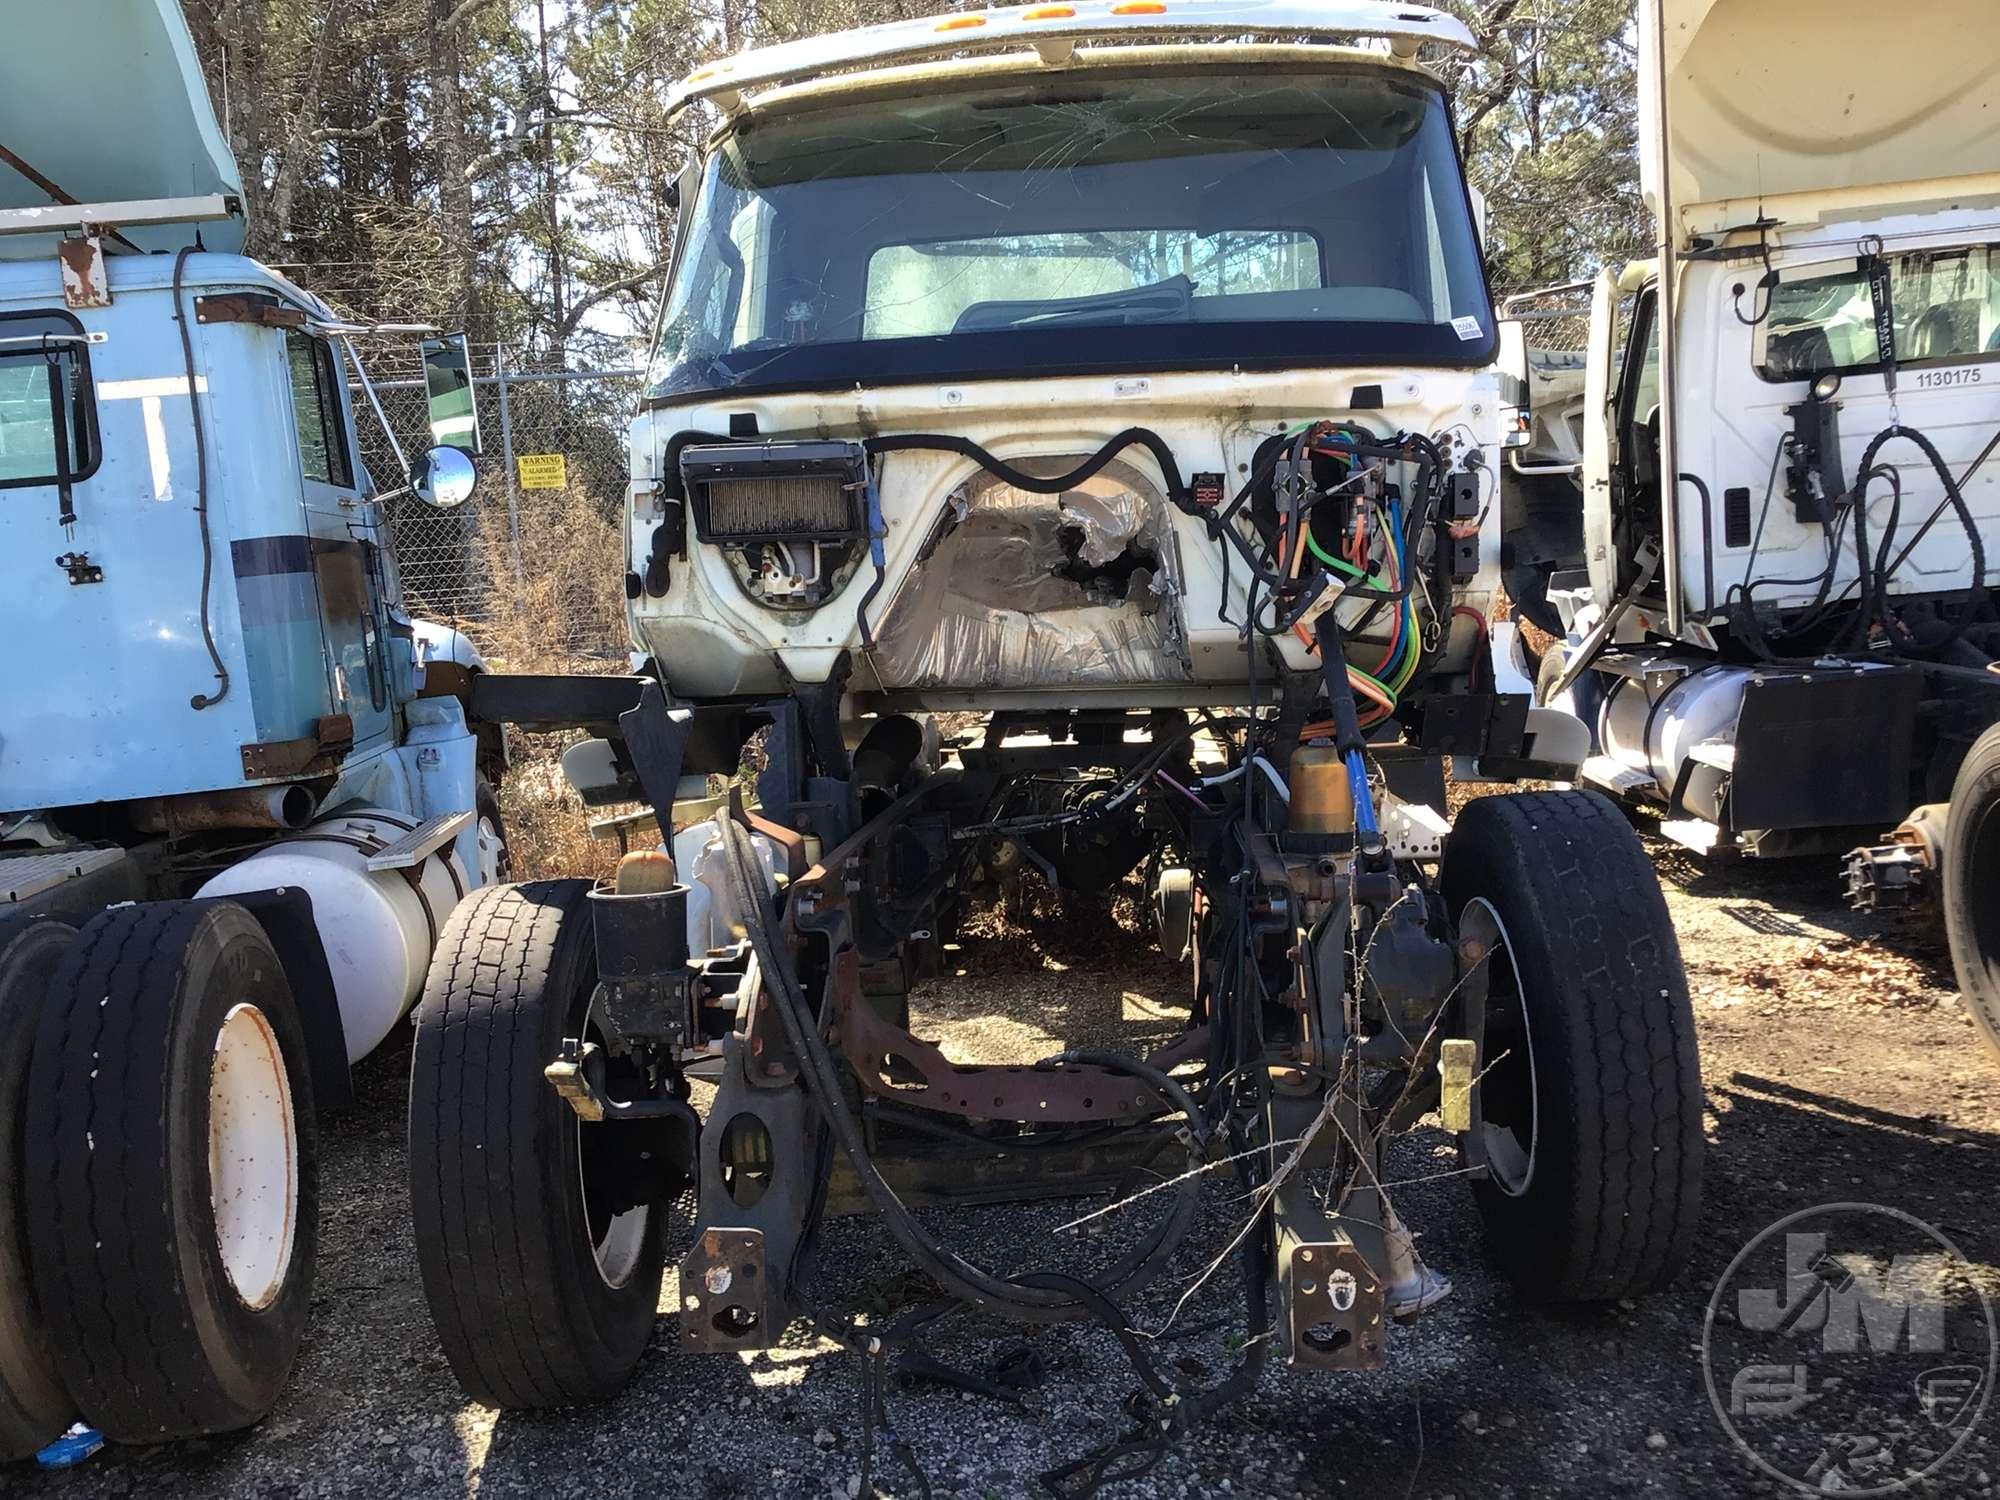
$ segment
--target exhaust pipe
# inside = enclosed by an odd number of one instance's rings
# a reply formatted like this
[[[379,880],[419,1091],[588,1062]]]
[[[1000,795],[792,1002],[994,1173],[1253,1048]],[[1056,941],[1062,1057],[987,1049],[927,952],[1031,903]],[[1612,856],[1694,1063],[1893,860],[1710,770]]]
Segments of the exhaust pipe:
[[[133,821],[143,831],[177,835],[203,831],[249,829],[296,830],[310,822],[318,806],[318,797],[310,788],[297,783],[283,786],[252,787],[143,799],[133,804]]]

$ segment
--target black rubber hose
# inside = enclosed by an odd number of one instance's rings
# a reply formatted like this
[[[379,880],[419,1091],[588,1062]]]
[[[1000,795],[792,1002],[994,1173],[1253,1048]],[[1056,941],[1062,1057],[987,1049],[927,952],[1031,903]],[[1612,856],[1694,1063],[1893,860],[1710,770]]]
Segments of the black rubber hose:
[[[748,834],[731,819],[721,821],[729,882],[788,1040],[804,1068],[810,1097],[829,1125],[890,1232],[919,1268],[950,1293],[985,1309],[1030,1321],[1062,1321],[1093,1311],[1077,1298],[995,1277],[935,1241],[919,1225],[873,1163],[858,1121],[848,1106],[831,1055],[810,1014],[792,968],[771,938],[775,922],[763,884],[753,876]],[[1189,1123],[1200,1131],[1198,1112]]]
[[[1259,1213],[1264,1222],[1246,1237],[1241,1253],[1247,1327],[1253,1331],[1237,1369],[1213,1388],[1192,1398],[1185,1420],[1190,1426],[1215,1414],[1218,1410],[1255,1390],[1267,1359],[1268,1340],[1262,1336],[1269,1323],[1268,1293],[1273,1271],[1272,1208],[1267,1204]],[[1233,1128],[1231,1145],[1239,1160],[1237,1176],[1246,1197],[1254,1198],[1262,1184],[1243,1132]]]
[[[1958,483],[1929,438],[1918,429],[1893,426],[1878,434],[1863,454],[1858,472],[1862,476],[1872,475],[1881,448],[1898,437],[1913,443],[1926,457],[1944,488],[1946,499],[1958,515],[1967,536],[1973,568],[1972,580],[1964,594],[1965,606],[1960,620],[1941,640],[1925,643],[1926,649],[1936,651],[1958,639],[1973,622],[1985,600],[1986,572],[1983,540]],[[1855,500],[1857,538],[1865,527],[1864,511],[1865,495],[1858,493]],[[1886,595],[1886,577],[1876,581]]]
[[[1060,494],[1098,473],[1120,452],[1131,446],[1144,446],[1158,462],[1168,488],[1168,498],[1177,510],[1203,521],[1212,536],[1236,547],[1256,576],[1269,586],[1288,586],[1290,581],[1280,574],[1263,569],[1244,538],[1217,516],[1194,503],[1171,449],[1159,435],[1147,428],[1131,427],[1115,435],[1084,463],[1063,475],[1052,478],[1031,475],[1005,462],[970,440],[946,434],[898,434],[864,439],[864,449],[871,454],[901,451],[945,451],[967,458],[1006,483],[1033,494]]]
[[[1890,511],[1870,566],[1873,588],[1872,608],[1894,639],[1896,631],[1888,611],[1889,553],[1900,525],[1904,494],[1899,471],[1892,465],[1884,465],[1879,468],[1891,480],[1892,496]]]
[[[685,447],[698,443],[725,445],[739,441],[731,436],[686,428],[671,435],[666,443],[658,482],[664,498],[684,503],[687,497],[680,472],[680,457]]]
[[[202,548],[202,568],[199,607],[199,627],[219,685],[213,694],[193,694],[189,706],[199,711],[222,702],[230,690],[230,675],[218,649],[212,628],[211,597],[214,546],[209,516],[209,477],[204,425],[191,334],[183,297],[185,264],[196,247],[186,245],[176,255],[172,278],[172,294],[182,349],[197,462],[197,494],[196,505]]]
[[[1031,1272],[1011,1278],[1012,1284],[1031,1289],[1069,1293],[1083,1306],[1105,1323],[1123,1347],[1141,1380],[1155,1397],[1165,1400],[1174,1394],[1173,1388],[1155,1369],[1120,1308],[1095,1287],[1073,1276],[1055,1272]]]
[[[1949,493],[1940,501],[1896,558],[1893,568],[1898,570],[1922,541],[1950,505]],[[1996,429],[1978,454],[1958,477],[1958,484],[1961,491],[2000,446],[2000,429]]]
[[[1134,426],[1118,433],[1075,470],[1051,479],[1032,475],[1005,462],[970,440],[946,434],[914,434],[879,436],[863,440],[869,454],[916,450],[948,451],[966,457],[1011,486],[1039,495],[1061,494],[1095,475],[1125,448],[1137,445],[1146,447],[1160,467],[1168,485],[1170,499],[1179,508],[1192,503],[1175,457],[1163,439],[1149,429]]]
[[[1344,757],[1353,752],[1366,753],[1367,741],[1359,725],[1352,685],[1347,675],[1343,635],[1334,610],[1328,610],[1321,614],[1316,624],[1316,634],[1329,701],[1330,717],[1335,729],[1335,747]]]
[[[1072,1049],[1040,1061],[1035,1065],[1038,1071],[1067,1065],[1094,1066],[1108,1071],[1121,1072],[1147,1083],[1167,1097],[1190,1121],[1197,1133],[1195,1144],[1200,1146],[1206,1133],[1198,1106],[1179,1081],[1143,1060],[1122,1055],[1086,1050]]]

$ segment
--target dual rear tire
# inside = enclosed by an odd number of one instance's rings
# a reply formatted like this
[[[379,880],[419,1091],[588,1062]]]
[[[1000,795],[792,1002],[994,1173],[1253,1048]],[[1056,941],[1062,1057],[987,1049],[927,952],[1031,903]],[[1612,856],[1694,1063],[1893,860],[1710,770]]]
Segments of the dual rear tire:
[[[39,1011],[65,953],[77,936],[73,927],[55,918],[36,915],[10,918],[0,930],[0,1462],[29,1457],[62,1432],[73,1419],[76,1410],[56,1366],[53,1344],[34,1294],[28,1239],[29,1214],[24,1176],[26,1093]]]
[[[295,1361],[307,1321],[317,1229],[317,1133],[303,1028],[282,963],[257,919],[231,901],[165,901],[108,909],[74,931],[50,918],[30,918],[0,940],[0,1197],[0,1457],[24,1457],[55,1437],[77,1414],[115,1441],[150,1442],[236,1430],[260,1419],[276,1400]]]

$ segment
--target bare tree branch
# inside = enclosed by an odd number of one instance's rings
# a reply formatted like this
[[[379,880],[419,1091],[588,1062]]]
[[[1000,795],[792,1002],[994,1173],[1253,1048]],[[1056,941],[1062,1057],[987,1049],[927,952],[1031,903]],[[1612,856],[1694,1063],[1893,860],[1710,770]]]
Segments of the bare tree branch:
[[[628,292],[634,291],[664,273],[667,262],[661,261],[643,270],[616,281],[600,285],[568,309],[560,330],[560,340],[566,341],[592,307]]]

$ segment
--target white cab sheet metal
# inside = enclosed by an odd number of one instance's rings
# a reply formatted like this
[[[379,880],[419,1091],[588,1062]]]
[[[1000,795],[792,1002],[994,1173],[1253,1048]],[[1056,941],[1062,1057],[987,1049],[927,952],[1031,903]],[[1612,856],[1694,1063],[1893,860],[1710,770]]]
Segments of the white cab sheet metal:
[[[1663,35],[1676,243],[1769,217],[1788,223],[1815,222],[1832,214],[1859,219],[1876,210],[1957,204],[2000,196],[2000,37],[1994,0],[1931,0],[1891,7],[1874,0],[1641,0],[1639,20],[1642,47]],[[1642,180],[1648,204],[1657,206],[1658,114],[1650,90],[1642,89]]]

